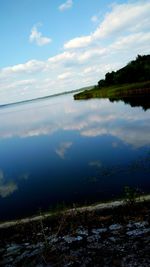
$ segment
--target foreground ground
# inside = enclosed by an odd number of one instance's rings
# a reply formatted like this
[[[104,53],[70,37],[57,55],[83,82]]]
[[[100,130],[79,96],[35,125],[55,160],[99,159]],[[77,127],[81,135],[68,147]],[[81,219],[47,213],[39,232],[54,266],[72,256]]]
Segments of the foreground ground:
[[[0,230],[0,266],[15,267],[28,267],[69,266],[114,267],[112,266],[125,267],[135,266],[140,267],[146,267],[150,266],[150,202],[144,202],[138,204],[122,206],[111,208],[90,211],[84,210],[80,211],[75,209],[70,212],[61,213],[56,216],[51,218],[41,219],[36,222],[14,225],[8,228],[4,228]]]

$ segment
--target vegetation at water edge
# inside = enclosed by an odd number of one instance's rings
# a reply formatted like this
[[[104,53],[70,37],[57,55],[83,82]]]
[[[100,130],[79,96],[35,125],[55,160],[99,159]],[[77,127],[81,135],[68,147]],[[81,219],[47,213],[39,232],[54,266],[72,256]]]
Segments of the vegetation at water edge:
[[[95,86],[90,90],[86,90],[77,94],[74,95],[74,99],[78,99],[101,98],[111,98],[109,99],[116,98],[120,99],[119,98],[123,97],[147,95],[150,93],[150,55],[138,55],[136,59],[130,62],[124,67],[116,71],[109,72],[105,74],[105,79],[101,79],[96,86]]]

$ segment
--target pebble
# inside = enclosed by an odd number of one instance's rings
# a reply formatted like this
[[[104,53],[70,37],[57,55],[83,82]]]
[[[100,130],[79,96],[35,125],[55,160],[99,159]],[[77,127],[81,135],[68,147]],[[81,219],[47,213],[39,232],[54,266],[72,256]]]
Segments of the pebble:
[[[80,236],[74,237],[68,236],[64,236],[63,238],[67,243],[71,244],[71,243],[76,241],[80,241],[84,238]]]
[[[120,230],[122,227],[120,224],[113,224],[109,226],[109,230],[112,231]]]
[[[7,248],[7,252],[9,253],[13,253],[20,250],[21,247],[19,245],[13,244]]]
[[[107,228],[98,228],[96,229],[92,229],[92,233],[94,234],[98,234],[96,235],[107,232]]]
[[[124,225],[117,223],[112,224],[107,227],[87,229],[83,227],[79,227],[74,231],[74,235],[70,234],[62,236],[57,236],[55,233],[47,237],[47,241],[54,247],[54,251],[52,251],[52,257],[57,257],[54,252],[59,251],[57,255],[65,255],[63,264],[59,264],[55,266],[78,266],[82,267],[91,266],[96,267],[101,266],[106,267],[110,266],[129,267],[146,267],[150,266],[150,258],[149,254],[150,248],[150,229],[148,221],[130,221],[128,224]],[[34,260],[42,255],[44,248],[44,242],[40,242],[33,244],[25,241],[21,244],[11,243],[0,250],[2,257],[2,261],[0,262],[0,266],[9,267],[26,267],[26,261],[33,260],[33,267],[51,267],[55,265],[38,262]],[[93,265],[92,259],[95,259],[95,257],[99,257],[99,262]],[[136,238],[140,236],[140,241]],[[118,261],[120,265],[115,265]],[[101,234],[106,233],[105,236]],[[114,258],[116,261],[112,262]]]
[[[150,228],[148,228],[144,229],[140,230],[142,229],[136,229],[131,231],[127,231],[126,235],[127,233],[127,235],[132,237],[133,235],[134,237],[143,235],[149,232],[150,232]]]
[[[80,228],[76,230],[76,234],[86,236],[88,236],[88,230],[82,229],[81,230]]]

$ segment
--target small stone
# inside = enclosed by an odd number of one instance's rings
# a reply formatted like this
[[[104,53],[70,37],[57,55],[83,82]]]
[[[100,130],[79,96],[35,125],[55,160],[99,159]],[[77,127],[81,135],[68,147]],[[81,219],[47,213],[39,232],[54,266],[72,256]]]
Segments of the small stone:
[[[147,221],[142,221],[144,222],[138,222],[134,223],[134,226],[137,228],[143,228],[149,225]]]
[[[109,230],[112,231],[120,230],[122,227],[120,224],[113,224],[109,226]]]
[[[19,250],[20,250],[21,247],[19,245],[13,244],[11,246],[7,248],[7,252],[9,253],[13,253]]]
[[[43,248],[44,245],[43,242],[38,242],[37,244],[33,244],[28,246],[28,248],[32,249],[32,250],[40,248]]]
[[[12,246],[7,247],[6,253],[5,256],[8,257],[12,255],[16,255],[16,254],[20,253],[21,246],[14,244],[10,245]]]
[[[76,230],[76,232],[78,235],[82,235],[85,236],[83,235],[88,236],[88,230],[82,229],[81,230],[80,228]]]
[[[61,238],[56,236],[58,235],[54,234],[48,237],[47,238],[48,241],[50,241],[50,243],[57,243],[60,239]]]
[[[127,225],[127,229],[128,227],[129,229],[133,227],[133,222],[129,222]]]
[[[80,236],[74,237],[68,236],[64,236],[63,238],[66,242],[71,244],[71,243],[76,241],[80,241],[84,238]]]
[[[98,234],[96,235],[103,233],[107,231],[107,228],[96,228],[98,229],[93,229],[92,232],[94,234]]]
[[[132,237],[133,236],[134,237],[143,235],[149,232],[150,232],[150,228],[146,228],[148,229],[141,229],[143,230],[136,229],[131,231],[127,231],[126,235],[127,233],[127,235]]]
[[[76,238],[77,241],[81,241],[83,238],[84,237],[78,236]]]

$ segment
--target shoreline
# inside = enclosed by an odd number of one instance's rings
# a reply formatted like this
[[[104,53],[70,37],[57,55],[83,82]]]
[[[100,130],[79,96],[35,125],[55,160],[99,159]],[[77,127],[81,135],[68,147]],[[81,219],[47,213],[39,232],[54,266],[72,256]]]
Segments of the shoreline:
[[[83,100],[95,98],[107,98],[111,99],[115,98],[119,100],[119,99],[129,97],[133,97],[149,96],[150,90],[150,81],[145,81],[147,82],[142,82],[125,84],[121,84],[109,86],[105,86],[101,88],[100,88],[97,86],[96,86],[89,90],[85,90],[80,92],[76,94],[74,94],[74,99],[77,100]]]
[[[39,267],[58,266],[63,267],[72,266],[83,267],[87,266],[102,267],[127,267],[131,266],[144,267],[150,266],[150,194],[132,199],[130,197],[114,201],[92,205],[85,207],[75,208],[62,211],[57,214],[46,214],[42,216],[36,216],[32,218],[27,218],[17,222],[14,226],[2,228],[0,232],[0,266],[7,267],[21,267],[32,266]]]
[[[117,199],[119,200],[114,200],[112,201],[99,203],[93,204],[87,206],[83,206],[74,208],[69,208],[65,210],[61,210],[60,209],[59,214],[63,214],[65,213],[70,214],[75,211],[78,212],[82,212],[101,211],[111,209],[126,205],[125,200],[126,199],[120,199],[122,200]],[[38,221],[47,219],[52,218],[57,215],[58,215],[58,211],[54,212],[45,212],[45,213],[41,215],[37,215],[20,219],[16,220],[12,220],[8,221],[0,222],[0,230],[9,228],[14,226],[31,223],[34,222],[38,222]],[[146,195],[143,195],[136,198],[135,197],[135,202],[136,204],[150,201],[150,194]]]

